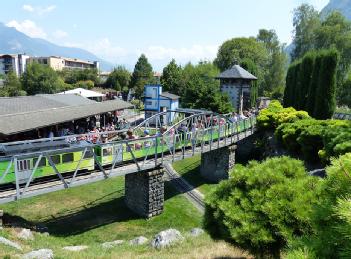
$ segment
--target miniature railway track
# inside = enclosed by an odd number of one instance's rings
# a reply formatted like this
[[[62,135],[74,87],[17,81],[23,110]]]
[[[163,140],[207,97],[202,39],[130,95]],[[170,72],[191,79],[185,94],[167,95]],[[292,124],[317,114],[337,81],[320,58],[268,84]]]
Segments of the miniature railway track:
[[[189,200],[198,208],[200,212],[204,213],[205,209],[205,204],[203,199],[203,195],[202,195],[197,191],[187,182],[179,175],[176,172],[173,168],[171,164],[167,163],[165,164],[164,165],[165,171],[169,180],[171,180],[171,181],[174,186],[179,192],[184,193]]]

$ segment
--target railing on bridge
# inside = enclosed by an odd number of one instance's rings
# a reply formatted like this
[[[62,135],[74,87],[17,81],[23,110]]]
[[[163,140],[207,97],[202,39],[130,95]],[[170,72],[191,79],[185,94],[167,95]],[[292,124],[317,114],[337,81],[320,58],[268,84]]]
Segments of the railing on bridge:
[[[0,157],[0,204],[15,200],[97,181],[120,175],[128,174],[155,167],[167,161],[172,161],[234,143],[248,134],[252,134],[256,123],[256,117],[251,117],[236,121],[232,118],[218,114],[207,112],[190,113],[182,111],[168,111],[149,118],[133,129],[133,134],[127,139],[121,139],[106,143],[106,135],[112,132],[77,135],[58,138],[9,143],[1,145],[4,156]],[[116,131],[115,133],[125,137],[125,131]]]

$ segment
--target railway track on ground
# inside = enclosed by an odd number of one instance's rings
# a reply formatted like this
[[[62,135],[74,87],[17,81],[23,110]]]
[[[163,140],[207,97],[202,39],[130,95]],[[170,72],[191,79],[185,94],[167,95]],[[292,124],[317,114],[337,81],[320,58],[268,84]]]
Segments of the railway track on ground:
[[[172,183],[177,190],[185,195],[195,206],[200,212],[204,213],[205,209],[204,196],[199,192],[192,186],[187,182],[175,171],[170,163],[165,163],[164,166],[166,174],[168,178]]]

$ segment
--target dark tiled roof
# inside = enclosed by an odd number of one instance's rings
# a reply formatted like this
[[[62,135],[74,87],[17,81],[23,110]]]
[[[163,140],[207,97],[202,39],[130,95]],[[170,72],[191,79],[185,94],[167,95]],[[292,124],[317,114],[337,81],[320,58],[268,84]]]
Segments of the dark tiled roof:
[[[95,102],[79,96],[80,100],[73,97],[69,100],[67,99],[61,102],[52,100],[53,96],[48,97],[38,96],[29,96],[27,97],[5,98],[0,98],[0,134],[5,135],[9,135],[34,129],[48,126],[87,117],[94,115],[133,107],[131,104],[118,99],[104,102]],[[6,112],[9,107],[9,103],[12,98],[13,102],[14,111]],[[24,111],[24,107],[28,107],[27,111]],[[77,103],[71,103],[71,101],[77,101]],[[62,97],[66,97],[69,95],[62,95]]]
[[[36,96],[11,97],[0,98],[0,115],[15,114],[24,112],[28,112],[48,109],[55,108],[59,108],[69,106],[74,106],[94,103],[94,101],[87,99],[77,95],[64,95],[66,96],[58,95],[34,95]]]
[[[234,65],[233,67],[221,73],[217,78],[218,79],[244,79],[253,80],[257,80],[257,78],[253,75],[238,65]]]
[[[176,100],[180,98],[180,96],[167,92],[163,92],[160,96],[164,97],[169,99]]]

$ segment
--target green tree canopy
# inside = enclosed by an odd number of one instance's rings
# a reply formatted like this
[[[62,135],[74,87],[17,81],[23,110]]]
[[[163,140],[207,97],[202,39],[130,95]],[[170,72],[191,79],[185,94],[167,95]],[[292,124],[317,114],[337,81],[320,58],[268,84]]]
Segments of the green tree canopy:
[[[177,65],[175,60],[173,58],[170,63],[165,67],[164,66],[163,72],[161,78],[161,82],[164,91],[168,91],[175,94],[179,95],[183,95],[185,89],[184,88],[183,71],[181,66]]]
[[[302,57],[309,51],[314,49],[314,43],[316,31],[320,26],[321,24],[318,11],[312,6],[307,4],[303,4],[294,10],[293,20],[294,32],[293,44],[294,48],[291,55],[293,61]]]
[[[247,58],[251,60],[260,68],[264,67],[268,59],[268,54],[264,44],[257,41],[253,36],[249,38],[234,38],[230,40],[224,42],[220,47],[218,51],[217,56],[214,62],[218,67],[221,71],[228,69],[235,64],[240,64],[243,59]]]
[[[131,76],[130,72],[123,66],[117,66],[109,75],[104,85],[105,85],[105,87],[114,89],[117,91],[123,91],[121,90],[125,87],[129,87]]]
[[[100,80],[98,76],[98,70],[94,68],[90,69],[68,69],[66,68],[61,71],[58,72],[60,76],[61,76],[65,83],[73,85],[80,81],[91,81],[95,84],[93,85],[96,86],[100,83]]]
[[[21,81],[24,89],[29,95],[42,94],[50,94],[58,92],[62,90],[65,86],[63,81],[54,70],[50,67],[46,65],[42,65],[34,62],[35,63],[28,64],[25,72],[22,76]]]
[[[20,81],[16,74],[13,72],[8,72],[10,73],[6,74],[3,88],[1,88],[0,95],[1,96],[10,96],[8,97],[21,96],[26,95],[26,92],[22,90],[22,86]]]
[[[257,38],[258,41],[263,43],[268,53],[268,63],[266,67],[264,77],[261,93],[266,96],[270,96],[274,95],[277,97],[282,97],[285,83],[285,78],[287,66],[287,57],[284,50],[285,46],[281,44],[275,31],[272,30],[260,29]]]
[[[153,76],[153,72],[152,67],[149,63],[145,55],[143,53],[139,58],[134,68],[132,75],[130,86],[134,89],[136,97],[139,98],[142,96],[144,89],[144,85],[147,84],[154,83],[155,81]]]
[[[224,113],[231,112],[233,109],[228,96],[221,93],[219,89],[219,81],[214,78],[219,74],[218,68],[211,63],[207,62],[201,62],[195,66],[191,64],[187,64],[184,68],[183,74],[186,84],[186,88],[183,96],[182,97],[182,106],[188,108],[204,109],[211,110],[215,112]]]

